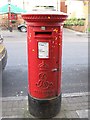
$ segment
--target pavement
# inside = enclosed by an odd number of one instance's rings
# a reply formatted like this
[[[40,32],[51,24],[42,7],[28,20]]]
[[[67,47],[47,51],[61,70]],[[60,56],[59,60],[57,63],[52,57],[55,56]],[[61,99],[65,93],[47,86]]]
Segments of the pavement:
[[[75,31],[70,29],[64,28],[64,29],[68,30],[68,31],[73,33],[74,34],[78,36],[89,38],[90,38],[90,32],[83,32]]]
[[[88,114],[90,107],[90,106],[87,105],[90,105],[90,101],[88,101],[88,96],[89,98],[90,93],[86,92],[82,92],[84,93],[72,93],[62,94],[61,110],[60,111],[54,118],[88,118]],[[26,118],[34,118],[34,116],[33,116],[29,113],[28,106],[28,97],[26,96],[21,96],[17,97],[3,97],[2,100],[2,118],[23,118],[21,119]]]

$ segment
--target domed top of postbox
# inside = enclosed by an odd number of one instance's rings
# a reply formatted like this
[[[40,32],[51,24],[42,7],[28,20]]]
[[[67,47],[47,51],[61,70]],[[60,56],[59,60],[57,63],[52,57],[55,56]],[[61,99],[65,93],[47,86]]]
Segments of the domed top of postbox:
[[[22,17],[25,21],[30,22],[61,22],[65,21],[67,17],[68,17],[66,13],[54,11],[45,11],[47,12],[43,11],[45,12],[41,11],[32,11],[31,13],[23,14],[22,13]]]

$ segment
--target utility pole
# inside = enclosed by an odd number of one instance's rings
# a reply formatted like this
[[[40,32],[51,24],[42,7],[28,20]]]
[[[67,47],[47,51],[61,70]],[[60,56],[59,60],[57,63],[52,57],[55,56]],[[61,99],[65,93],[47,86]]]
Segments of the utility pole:
[[[23,9],[25,9],[25,1],[23,0]]]
[[[57,11],[60,11],[60,1],[62,0],[57,0]]]
[[[8,28],[10,31],[11,32],[12,32],[12,28],[11,17],[11,0],[8,0],[8,12],[9,10],[8,15],[8,21],[9,25],[8,23]]]

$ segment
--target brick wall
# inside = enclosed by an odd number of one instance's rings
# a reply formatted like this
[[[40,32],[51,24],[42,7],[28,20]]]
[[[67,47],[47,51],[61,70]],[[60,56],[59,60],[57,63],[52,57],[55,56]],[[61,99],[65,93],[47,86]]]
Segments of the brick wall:
[[[65,2],[60,2],[60,11],[66,13],[67,13],[67,5],[65,5]]]
[[[8,14],[2,14],[4,15],[0,15],[0,26],[2,30],[4,30],[8,29],[9,24],[8,19]],[[17,29],[17,26],[22,23],[24,23],[24,21],[21,16],[21,14],[19,14],[18,13],[16,22],[12,24],[13,29]]]

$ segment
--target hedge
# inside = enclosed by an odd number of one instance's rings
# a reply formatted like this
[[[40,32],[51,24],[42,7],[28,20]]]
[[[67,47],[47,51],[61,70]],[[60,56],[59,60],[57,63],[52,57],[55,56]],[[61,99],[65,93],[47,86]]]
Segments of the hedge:
[[[85,22],[85,19],[83,18],[79,19],[75,18],[70,18],[72,19],[68,19],[64,22],[64,26],[84,26]]]

